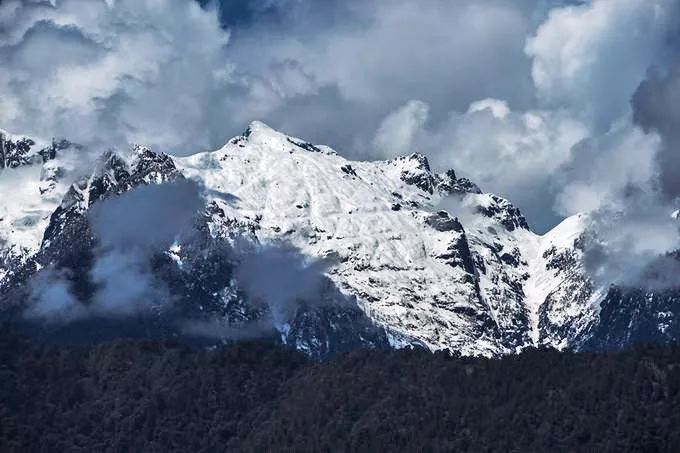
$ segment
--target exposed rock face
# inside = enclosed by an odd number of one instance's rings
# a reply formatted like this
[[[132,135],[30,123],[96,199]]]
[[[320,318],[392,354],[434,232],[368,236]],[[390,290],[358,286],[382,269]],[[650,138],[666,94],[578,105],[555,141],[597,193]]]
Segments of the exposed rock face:
[[[518,228],[529,230],[528,223],[517,207],[514,207],[509,201],[495,195],[489,194],[483,198],[480,198],[480,202],[476,205],[477,212],[496,221],[506,229],[511,232]]]
[[[478,186],[466,178],[457,178],[454,170],[447,170],[446,172],[435,176],[437,188],[441,192],[448,195],[456,195],[463,196],[468,193],[477,194],[481,194],[482,192]]]
[[[452,217],[445,211],[439,211],[431,215],[426,218],[425,223],[440,232],[453,231],[460,233],[464,231],[461,223],[457,219]]]
[[[30,164],[31,160],[30,152],[35,143],[32,139],[25,137],[10,138],[4,133],[0,131],[0,169],[9,168],[16,168],[21,166]]]
[[[414,153],[407,157],[403,157],[398,159],[393,162],[395,166],[401,168],[400,179],[408,185],[412,185],[428,193],[432,194],[435,186],[435,180],[430,170],[429,162],[425,156],[421,154]]]
[[[595,286],[583,265],[583,239],[589,216],[574,216],[543,236],[533,234],[521,212],[507,200],[483,191],[451,170],[435,175],[424,156],[416,154],[386,162],[349,162],[331,149],[282,134],[255,122],[242,134],[218,150],[179,159],[138,146],[125,153],[109,151],[90,164],[82,149],[65,141],[30,149],[23,164],[0,171],[0,194],[15,190],[18,196],[3,207],[0,222],[0,291],[5,309],[2,316],[23,321],[22,312],[30,302],[31,282],[46,269],[56,269],[68,281],[77,300],[88,305],[98,290],[91,276],[100,249],[89,222],[89,212],[97,204],[145,186],[189,179],[200,186],[204,204],[189,233],[182,233],[169,250],[156,250],[144,258],[155,279],[172,295],[173,303],[159,308],[143,322],[117,319],[131,331],[192,336],[206,342],[254,336],[268,336],[292,345],[318,359],[358,347],[418,346],[433,350],[448,349],[467,355],[511,354],[533,344],[576,349],[618,348],[639,340],[676,341],[680,336],[677,290],[649,291]],[[295,248],[304,259],[324,260],[323,283],[316,293],[281,310],[261,296],[252,296],[238,278],[247,255],[284,243]],[[86,328],[81,322],[56,329],[72,337]],[[98,319],[86,332],[104,332],[112,322]],[[26,185],[11,190],[5,173],[21,177]],[[440,209],[448,197],[456,200],[454,211]]]

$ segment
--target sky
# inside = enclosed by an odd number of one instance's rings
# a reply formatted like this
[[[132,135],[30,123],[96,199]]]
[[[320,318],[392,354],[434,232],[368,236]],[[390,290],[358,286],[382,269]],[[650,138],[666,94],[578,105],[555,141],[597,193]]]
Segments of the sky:
[[[655,226],[668,222],[680,191],[680,127],[680,70],[678,64],[679,0],[224,0],[218,2],[203,0],[0,0],[0,129],[43,137],[64,137],[99,149],[139,142],[180,156],[218,147],[256,119],[289,134],[334,147],[341,155],[359,160],[386,159],[413,152],[423,152],[437,171],[452,168],[484,189],[502,195],[520,207],[536,231],[545,231],[567,216],[580,212],[624,212],[632,233],[646,230],[652,212]]]

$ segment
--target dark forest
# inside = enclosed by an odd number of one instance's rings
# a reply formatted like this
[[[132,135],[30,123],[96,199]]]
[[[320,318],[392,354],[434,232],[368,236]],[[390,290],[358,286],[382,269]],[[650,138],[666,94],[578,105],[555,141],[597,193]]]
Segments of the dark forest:
[[[310,361],[298,352],[267,343],[244,343],[206,350],[155,341],[120,341],[90,346],[47,345],[30,341],[3,329],[0,337],[0,443],[2,452],[255,451],[626,451],[654,452],[679,451],[680,435],[680,347],[641,345],[623,352],[600,354],[533,350],[500,359],[465,358],[416,350],[384,351],[358,350],[323,363]]]

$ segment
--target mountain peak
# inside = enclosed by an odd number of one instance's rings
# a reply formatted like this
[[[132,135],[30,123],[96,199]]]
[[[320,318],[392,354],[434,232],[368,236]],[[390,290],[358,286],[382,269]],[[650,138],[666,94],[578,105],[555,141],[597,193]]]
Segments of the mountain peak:
[[[434,194],[435,181],[434,176],[431,171],[427,157],[419,153],[413,153],[407,156],[402,156],[389,162],[400,171],[400,179],[407,184],[415,186],[424,191],[430,194]]]
[[[87,260],[76,253],[93,253],[86,212],[96,204],[139,187],[187,178],[197,181],[205,208],[196,224],[197,231],[173,245],[172,257],[161,251],[157,278],[172,278],[172,285],[187,285],[175,295],[185,298],[183,307],[195,313],[211,306],[228,332],[237,323],[267,321],[235,282],[240,261],[223,255],[239,238],[247,238],[256,248],[266,250],[284,242],[307,260],[327,263],[319,267],[329,292],[315,295],[320,299],[332,298],[341,305],[301,307],[289,320],[275,324],[283,340],[317,358],[352,345],[422,346],[432,350],[449,349],[468,355],[495,355],[515,352],[531,345],[580,348],[599,325],[600,302],[609,304],[609,317],[634,316],[589,281],[579,240],[586,223],[583,216],[572,218],[542,237],[533,233],[519,210],[503,197],[484,193],[473,183],[451,171],[434,174],[425,155],[415,153],[389,161],[351,161],[324,147],[281,133],[260,122],[252,122],[245,132],[218,150],[181,158],[137,146],[122,157],[116,150],[103,154],[92,169],[93,160],[71,152],[61,152],[62,144],[53,144],[50,160],[34,159],[10,172],[0,172],[0,194],[10,194],[0,208],[0,300],[49,265],[75,279],[88,277]],[[675,311],[660,296],[655,303],[667,312]],[[278,272],[269,265],[261,272]],[[18,185],[15,177],[21,174],[24,179]],[[449,210],[439,209],[450,200]],[[630,341],[623,335],[615,341]]]
[[[474,197],[476,212],[486,217],[493,219],[498,222],[509,231],[513,231],[518,228],[526,230],[530,230],[529,225],[519,209],[506,199],[493,194],[481,194]]]
[[[275,134],[284,135],[277,131],[263,122],[255,120],[255,121],[250,122],[248,126],[241,136],[249,138],[253,135],[264,134]]]
[[[435,177],[437,181],[437,187],[440,192],[446,195],[454,195],[463,196],[467,194],[481,194],[482,192],[478,186],[467,178],[458,178],[454,170],[450,169],[445,172],[437,175]]]

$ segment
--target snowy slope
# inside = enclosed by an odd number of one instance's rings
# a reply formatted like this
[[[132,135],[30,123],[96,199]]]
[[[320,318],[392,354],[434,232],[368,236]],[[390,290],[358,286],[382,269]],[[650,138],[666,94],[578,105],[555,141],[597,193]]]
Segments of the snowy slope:
[[[432,349],[448,348],[467,354],[492,354],[512,352],[539,341],[539,311],[547,296],[559,287],[561,278],[557,271],[549,269],[543,255],[548,247],[571,248],[580,225],[577,221],[569,231],[562,225],[557,233],[539,237],[530,231],[523,217],[509,202],[491,194],[478,194],[476,186],[470,185],[472,193],[452,191],[451,177],[433,174],[422,156],[416,155],[385,162],[350,162],[328,148],[317,147],[277,132],[260,123],[253,123],[243,137],[237,137],[219,150],[176,159],[185,176],[199,180],[228,216],[239,221],[258,221],[257,235],[263,243],[287,240],[310,256],[333,259],[330,277],[346,292],[358,297],[362,309],[375,321],[386,328],[395,346],[416,341]],[[462,200],[458,205],[460,212],[437,213],[449,197]],[[235,195],[235,201],[224,201],[224,194]],[[456,218],[457,214],[464,216],[463,225]],[[441,215],[444,222],[435,222]]]
[[[0,283],[4,279],[12,264],[24,263],[29,256],[36,253],[40,248],[44,233],[48,225],[50,216],[59,205],[68,189],[85,171],[79,147],[67,142],[49,145],[31,140],[32,144],[23,164],[14,168],[3,168],[0,177],[0,192],[2,199],[0,206]],[[0,130],[5,141],[18,141],[28,139],[23,136],[12,135]],[[44,157],[39,153],[52,150],[56,152],[53,158],[46,153]]]
[[[427,223],[438,196],[404,180],[415,182],[427,189],[427,178],[420,180],[420,176],[431,177],[419,155],[388,162],[349,162],[327,148],[312,149],[301,140],[289,138],[260,123],[252,123],[246,135],[231,141],[222,149],[175,160],[186,176],[201,180],[208,192],[229,217],[241,221],[258,220],[258,238],[264,243],[286,240],[308,255],[333,260],[330,277],[347,293],[358,296],[361,308],[373,319],[388,330],[395,346],[416,341],[434,349],[451,348],[466,353],[494,354],[505,350],[490,330],[484,327],[490,316],[490,309],[476,293],[474,276],[465,267],[447,260],[448,249],[464,238],[464,233],[453,228],[434,228]],[[224,193],[237,197],[235,202],[224,201]]]

